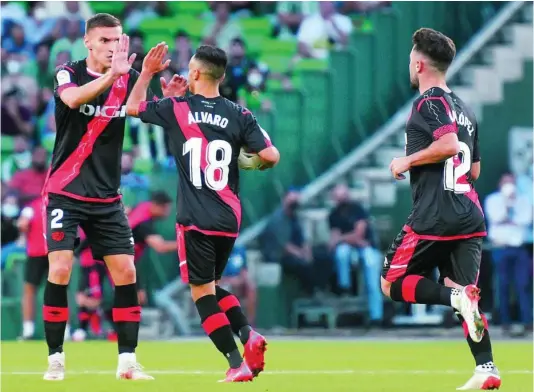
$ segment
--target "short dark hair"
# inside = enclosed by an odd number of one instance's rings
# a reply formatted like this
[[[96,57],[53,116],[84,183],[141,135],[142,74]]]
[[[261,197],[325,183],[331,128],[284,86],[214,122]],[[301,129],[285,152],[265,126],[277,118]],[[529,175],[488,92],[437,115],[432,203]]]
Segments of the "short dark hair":
[[[86,26],[85,30],[87,34],[91,29],[101,27],[116,27],[122,25],[119,19],[114,16],[110,14],[104,13],[99,13],[94,15],[86,21]]]
[[[441,72],[445,72],[453,61],[456,53],[456,48],[454,43],[451,39],[440,32],[429,28],[420,28],[412,35],[412,41],[414,45],[414,49],[428,57],[432,61],[432,65]]]
[[[162,190],[158,190],[160,191],[155,191],[151,193],[151,200],[154,204],[159,205],[161,206],[166,205],[172,202],[172,198],[164,191]]]
[[[214,79],[220,79],[224,75],[226,68],[228,60],[227,56],[224,50],[214,46],[207,45],[203,45],[198,48],[195,53],[194,58],[202,63],[207,69],[207,74]]]

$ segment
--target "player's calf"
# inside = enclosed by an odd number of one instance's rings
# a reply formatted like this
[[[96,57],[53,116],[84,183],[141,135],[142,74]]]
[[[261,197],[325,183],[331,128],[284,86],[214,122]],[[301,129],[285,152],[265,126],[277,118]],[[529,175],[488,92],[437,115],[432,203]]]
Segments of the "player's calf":
[[[391,283],[387,281],[382,277],[381,280],[381,285],[383,293],[394,301],[401,302],[424,304],[434,304],[439,305],[452,306],[453,300],[453,296],[459,296],[458,290],[443,286],[419,275],[407,275]]]
[[[230,368],[237,369],[242,365],[243,361],[239,352],[233,336],[229,321],[225,313],[221,312],[215,293],[215,284],[213,281],[209,283],[198,285],[191,284],[191,289],[192,297],[200,317],[203,329],[210,338],[216,347],[225,357],[229,361]]]

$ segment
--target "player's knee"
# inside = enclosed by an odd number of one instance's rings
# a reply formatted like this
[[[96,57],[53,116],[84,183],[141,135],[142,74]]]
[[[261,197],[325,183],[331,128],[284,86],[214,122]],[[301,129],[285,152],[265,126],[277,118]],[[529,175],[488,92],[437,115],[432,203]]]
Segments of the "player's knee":
[[[134,283],[136,280],[136,270],[135,266],[133,262],[124,262],[126,263],[122,263],[118,266],[118,270],[117,272],[123,284],[127,284]]]
[[[382,277],[381,278],[381,288],[382,292],[386,297],[390,297],[391,282],[389,282]]]
[[[50,282],[58,284],[68,284],[70,277],[72,269],[72,252],[56,252],[58,253],[50,257],[49,270],[48,278]]]

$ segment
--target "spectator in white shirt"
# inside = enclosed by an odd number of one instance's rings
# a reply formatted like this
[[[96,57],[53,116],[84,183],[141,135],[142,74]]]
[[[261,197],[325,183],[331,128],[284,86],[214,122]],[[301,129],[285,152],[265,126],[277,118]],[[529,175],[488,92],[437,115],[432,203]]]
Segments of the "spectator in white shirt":
[[[305,18],[301,25],[297,36],[298,40],[298,49],[301,56],[308,58],[313,58],[324,59],[328,57],[328,51],[333,48],[339,48],[344,46],[348,43],[350,34],[353,28],[350,17],[337,13],[334,2],[322,1],[318,4],[320,12]]]
[[[494,248],[492,254],[498,282],[497,288],[498,290],[499,312],[502,326],[505,330],[509,328],[511,322],[509,308],[509,288],[513,285],[517,294],[520,310],[520,322],[527,328],[531,326],[532,320],[532,299],[529,289],[532,278],[532,261],[523,245],[526,241],[527,228],[532,222],[532,205],[527,198],[516,191],[515,177],[510,174],[504,174],[500,181],[500,190],[489,195],[485,202],[485,210],[488,223],[488,236]]]

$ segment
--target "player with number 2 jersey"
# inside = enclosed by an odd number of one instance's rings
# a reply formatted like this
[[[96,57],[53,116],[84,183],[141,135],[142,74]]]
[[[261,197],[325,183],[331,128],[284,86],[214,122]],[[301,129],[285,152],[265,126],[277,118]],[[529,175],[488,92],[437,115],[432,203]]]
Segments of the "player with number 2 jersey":
[[[227,63],[226,53],[221,49],[209,46],[201,46],[190,61],[188,79],[191,96],[167,98],[157,102],[146,102],[143,97],[153,75],[166,67],[169,63],[161,64],[168,48],[163,43],[154,47],[144,59],[142,72],[127,102],[127,114],[141,117],[142,121],[162,126],[169,136],[171,150],[175,157],[179,178],[177,205],[177,237],[181,276],[183,281],[190,284],[192,296],[201,319],[202,327],[218,349],[228,361],[230,367],[223,381],[230,382],[250,381],[264,369],[265,338],[252,329],[236,297],[218,285],[238,234],[241,220],[241,206],[239,196],[239,174],[238,159],[243,146],[251,153],[257,153],[262,163],[262,168],[270,168],[278,162],[279,154],[264,130],[260,127],[251,112],[219,95],[219,84],[223,80]],[[232,332],[238,335],[244,346],[244,358],[239,354]]]
[[[453,309],[463,325],[466,338],[476,364],[475,373],[459,390],[480,389],[498,389],[501,384],[499,372],[494,364],[487,321],[479,309],[480,291],[477,286],[482,250],[482,241],[486,233],[484,217],[473,182],[480,176],[479,132],[475,116],[463,101],[446,86],[446,72],[454,58],[456,50],[453,41],[441,33],[431,29],[423,28],[415,32],[412,39],[414,44],[410,57],[410,83],[422,94],[414,101],[406,127],[406,156],[393,159],[390,166],[393,177],[399,180],[406,178],[402,173],[409,171],[413,202],[413,207],[406,223],[386,254],[381,281],[383,294],[398,302],[448,306]],[[437,267],[441,277],[438,283],[428,278]]]

